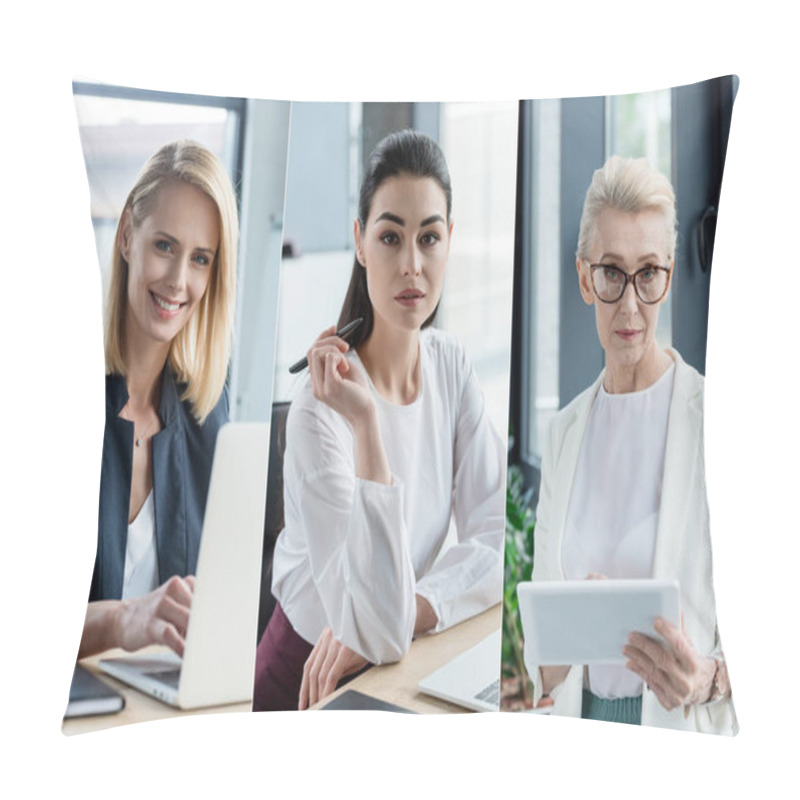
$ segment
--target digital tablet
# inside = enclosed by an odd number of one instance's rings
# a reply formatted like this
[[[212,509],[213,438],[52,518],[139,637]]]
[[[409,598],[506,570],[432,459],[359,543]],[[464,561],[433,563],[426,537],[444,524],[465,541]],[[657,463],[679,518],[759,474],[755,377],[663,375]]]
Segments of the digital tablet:
[[[321,710],[371,710],[413,714],[414,712],[391,703],[370,696],[356,690],[348,689],[326,704],[322,706]]]
[[[637,631],[660,640],[653,626],[656,617],[662,617],[677,627],[681,624],[678,581],[653,579],[607,580],[593,580],[540,582],[523,582],[518,585],[518,598],[523,631],[526,662],[540,666],[583,664],[624,664],[626,660],[622,652],[631,632]]]

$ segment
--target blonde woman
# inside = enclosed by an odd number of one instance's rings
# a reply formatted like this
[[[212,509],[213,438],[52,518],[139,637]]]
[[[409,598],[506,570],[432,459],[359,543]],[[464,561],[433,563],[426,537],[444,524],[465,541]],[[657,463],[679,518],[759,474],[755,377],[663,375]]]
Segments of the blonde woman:
[[[149,644],[165,644],[181,655],[188,621],[203,516],[217,431],[228,419],[227,373],[232,341],[235,296],[238,218],[232,185],[219,160],[206,148],[189,140],[166,144],[147,161],[127,199],[116,231],[105,326],[106,416],[102,463],[97,553],[79,657],[118,646],[131,651]]]
[[[528,667],[536,687],[536,701],[549,694],[555,714],[730,734],[738,729],[715,617],[703,450],[703,377],[672,349],[663,349],[655,339],[659,312],[670,291],[675,263],[676,223],[675,196],[668,179],[643,161],[613,156],[594,175],[586,197],[580,228],[576,265],[582,299],[595,308],[597,331],[607,364],[596,382],[555,416],[545,444],[535,538],[534,580],[660,577],[679,580],[684,623],[681,630],[660,619],[653,630],[633,633],[623,651],[626,665]]]

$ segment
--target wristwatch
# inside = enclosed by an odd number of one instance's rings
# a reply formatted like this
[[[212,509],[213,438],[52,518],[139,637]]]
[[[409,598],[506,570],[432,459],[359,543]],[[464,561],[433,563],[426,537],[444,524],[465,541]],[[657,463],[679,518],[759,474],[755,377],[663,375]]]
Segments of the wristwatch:
[[[711,692],[706,704],[713,703],[728,697],[730,694],[730,686],[726,663],[723,654],[721,653],[712,656],[715,663],[715,670],[712,682]]]

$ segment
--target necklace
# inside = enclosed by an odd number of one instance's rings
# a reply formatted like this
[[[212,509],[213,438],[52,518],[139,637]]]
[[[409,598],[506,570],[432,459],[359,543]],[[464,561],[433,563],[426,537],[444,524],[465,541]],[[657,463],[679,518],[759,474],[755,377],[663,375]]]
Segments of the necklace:
[[[136,447],[141,447],[147,441],[146,437],[158,420],[158,416],[156,415],[144,432],[137,437],[135,430],[135,421],[128,416],[123,417],[134,424],[134,439]],[[127,402],[123,410],[128,409],[128,404]]]
[[[145,438],[156,422],[157,418],[153,420],[145,431],[141,436],[137,438],[135,437],[135,443],[137,447],[141,447],[143,443],[146,439]],[[135,436],[135,431],[133,435]]]

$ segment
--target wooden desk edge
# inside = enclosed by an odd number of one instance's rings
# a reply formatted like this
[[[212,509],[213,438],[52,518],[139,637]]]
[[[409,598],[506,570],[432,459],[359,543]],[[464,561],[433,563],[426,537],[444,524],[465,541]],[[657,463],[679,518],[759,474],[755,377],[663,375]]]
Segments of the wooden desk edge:
[[[132,655],[120,649],[115,649],[81,659],[79,663],[106,683],[125,698],[125,707],[119,711],[111,714],[93,715],[63,719],[61,729],[63,735],[70,736],[153,720],[179,718],[198,714],[252,712],[252,702],[233,703],[185,710],[165,704],[153,697],[130,686],[99,670],[99,660]],[[148,647],[137,652],[142,654],[165,652],[166,648]]]
[[[416,689],[419,681],[498,630],[502,623],[502,607],[499,603],[489,609],[441,633],[423,636],[413,641],[411,651],[398,663],[373,667],[338,689],[327,698],[313,706],[311,710],[323,710],[332,700],[348,690],[356,690],[372,697],[421,714],[452,713],[470,713],[467,708],[421,693]],[[498,652],[498,671],[500,661]]]
[[[499,628],[502,620],[501,603],[441,633],[423,636],[414,641],[407,656],[395,664],[373,667],[313,707],[319,711],[344,691],[351,689],[415,712],[426,714],[468,712],[466,708],[418,692],[417,685],[420,680],[479,642]],[[69,736],[152,720],[176,718],[198,714],[251,712],[251,702],[240,703],[184,710],[169,706],[101,672],[98,666],[100,659],[126,655],[122,650],[115,650],[83,659],[80,663],[122,694],[125,699],[125,708],[114,714],[70,718],[62,721],[62,734]],[[160,652],[163,648],[147,648],[139,652]]]

